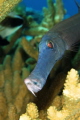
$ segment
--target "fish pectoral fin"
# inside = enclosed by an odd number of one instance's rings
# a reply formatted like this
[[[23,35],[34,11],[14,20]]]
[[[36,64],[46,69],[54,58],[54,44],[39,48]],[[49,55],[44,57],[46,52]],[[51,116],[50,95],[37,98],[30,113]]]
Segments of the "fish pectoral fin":
[[[4,46],[9,44],[9,42],[6,38],[2,38],[0,35],[0,46]]]

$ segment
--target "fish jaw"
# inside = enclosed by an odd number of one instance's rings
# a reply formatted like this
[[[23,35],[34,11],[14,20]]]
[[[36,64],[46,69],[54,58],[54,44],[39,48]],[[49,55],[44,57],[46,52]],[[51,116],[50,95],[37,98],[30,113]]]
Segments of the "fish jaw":
[[[42,89],[42,87],[41,87],[36,84],[34,84],[33,80],[29,77],[30,78],[26,78],[24,81],[24,82],[26,85],[29,91],[36,97],[35,93],[36,93]]]

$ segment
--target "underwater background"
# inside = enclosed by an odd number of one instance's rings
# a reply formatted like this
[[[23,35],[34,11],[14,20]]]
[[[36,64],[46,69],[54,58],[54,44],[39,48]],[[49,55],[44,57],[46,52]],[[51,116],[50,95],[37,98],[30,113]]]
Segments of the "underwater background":
[[[22,0],[24,1],[20,3],[22,4],[22,3],[26,5],[28,6],[26,7],[29,7],[35,10],[37,10],[42,12],[42,7],[47,7],[47,3],[46,0],[38,0],[40,1],[36,0],[28,0],[30,1],[26,0]],[[67,11],[67,13],[70,17],[71,16],[77,13],[78,11],[78,9],[74,1],[75,0],[63,0],[63,2],[64,6]],[[52,1],[55,2],[55,0]],[[79,0],[76,1],[79,2]]]
[[[9,0],[7,1],[4,0],[0,1],[0,26],[1,25],[5,25],[5,24],[2,23],[6,23],[7,27],[9,24],[9,28],[11,23],[5,19],[14,13],[18,16],[23,19],[23,25],[19,27],[16,31],[4,38],[5,40],[9,41],[9,44],[4,46],[0,46],[0,120],[80,120],[80,48],[78,47],[77,51],[67,51],[67,52],[66,56],[65,56],[55,64],[48,77],[45,85],[42,90],[37,93],[36,94],[36,98],[27,88],[27,87],[24,82],[25,78],[27,78],[30,74],[34,68],[37,62],[38,58],[39,51],[38,50],[39,44],[43,36],[44,35],[56,24],[60,22],[65,19],[67,19],[73,15],[77,14],[78,13],[78,9],[76,5],[74,0],[23,0],[21,3],[21,0]],[[2,32],[1,31],[6,29],[7,28],[1,29],[1,26],[0,27],[0,33]],[[76,1],[80,3],[80,0]]]

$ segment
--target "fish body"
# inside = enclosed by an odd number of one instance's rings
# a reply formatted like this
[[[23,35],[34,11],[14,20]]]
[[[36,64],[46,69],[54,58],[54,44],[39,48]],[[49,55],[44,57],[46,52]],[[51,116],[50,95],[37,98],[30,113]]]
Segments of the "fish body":
[[[9,43],[9,41],[5,38],[7,37],[15,32],[20,28],[22,27],[23,23],[23,19],[21,17],[10,13],[0,24],[0,45],[2,46],[10,44]]]
[[[70,50],[72,46],[72,45],[79,41],[80,41],[80,13],[77,14],[72,17],[61,22],[57,24],[48,32],[43,36],[41,41],[39,45],[39,55],[37,63],[34,69],[29,76],[29,77],[24,80],[25,83],[28,89],[35,95],[35,93],[36,93],[42,89],[46,82],[46,80],[51,70],[56,62],[61,59],[64,54],[66,50]]]

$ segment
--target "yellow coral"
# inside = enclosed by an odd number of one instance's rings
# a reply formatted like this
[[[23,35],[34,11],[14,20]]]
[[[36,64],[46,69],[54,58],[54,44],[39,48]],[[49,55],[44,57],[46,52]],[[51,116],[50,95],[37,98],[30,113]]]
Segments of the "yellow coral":
[[[21,41],[20,45],[21,45],[26,53],[27,53],[32,57],[37,60],[38,56],[38,51],[35,50],[25,38],[24,37]]]
[[[52,106],[50,106],[47,111],[48,116],[47,117],[51,120],[59,120],[57,119],[62,120],[64,120],[64,117],[65,119],[68,114],[67,110],[57,111],[56,107]]]
[[[52,105],[47,109],[47,114],[45,109],[44,112],[39,111],[39,112],[38,114],[38,109],[36,105],[33,103],[29,103],[27,106],[25,115],[23,115],[25,116],[22,115],[23,118],[25,117],[26,118],[26,115],[30,117],[31,119],[32,120],[40,120],[39,116],[40,117],[41,117],[41,120],[43,120],[41,116],[41,113],[45,120],[49,119],[50,120],[74,120],[78,119],[76,120],[80,119],[80,96],[79,98],[80,91],[78,94],[79,89],[80,89],[80,85],[79,80],[80,79],[78,73],[75,69],[71,69],[67,76],[64,90],[63,91],[63,96],[62,94],[61,98],[57,96],[56,99],[59,99],[58,102],[61,100],[63,101],[59,103],[61,103],[61,107],[60,104],[58,108],[58,106],[55,105],[57,104],[53,104],[55,101],[55,99],[53,103],[52,101]],[[67,90],[69,90],[69,94],[65,94]],[[20,119],[21,120],[28,120],[26,119]],[[46,114],[47,118],[45,117],[44,117]],[[71,96],[71,95],[75,95],[76,96]],[[78,90],[74,90],[77,89],[78,89]]]
[[[4,19],[11,10],[22,0],[0,0],[0,22]]]
[[[64,84],[65,86],[63,92],[63,94],[71,99],[78,100],[76,99],[80,99],[80,85],[79,80],[80,82],[79,78],[78,71],[74,70],[76,69],[71,69],[70,72],[69,71],[66,79],[66,83]]]
[[[13,105],[11,103],[8,107],[8,119],[11,120],[17,120],[17,116],[18,116],[16,112],[16,107]]]
[[[36,105],[37,104],[32,103],[28,103],[30,104],[27,104],[26,113],[21,115],[19,120],[42,120],[38,118],[39,116],[38,109]]]
[[[72,119],[75,120],[80,118],[79,116],[80,114],[80,107],[79,109],[80,103],[80,85],[79,81],[80,79],[78,73],[75,69],[71,69],[70,72],[69,71],[66,79],[65,87],[63,91],[63,102],[62,109],[60,110],[56,110],[58,109],[54,106],[50,106],[47,111],[48,116],[46,116],[50,119],[48,120],[59,120],[57,119],[62,120],[66,120],[64,119],[69,120],[69,119],[72,120]]]
[[[21,115],[19,120],[30,120],[32,119],[28,116],[26,115],[28,114],[23,114]]]
[[[26,111],[29,116],[33,119],[34,119],[38,118],[39,114],[38,115],[38,110],[37,106],[33,103],[29,103],[27,106]]]

